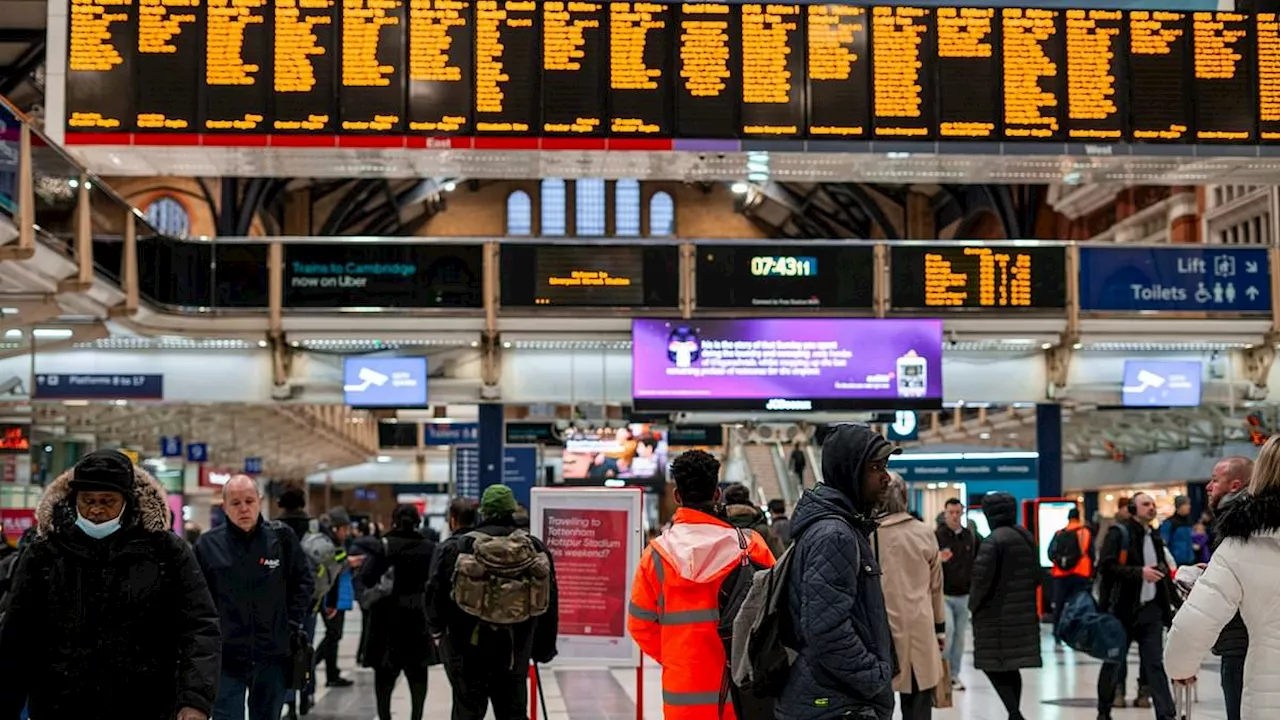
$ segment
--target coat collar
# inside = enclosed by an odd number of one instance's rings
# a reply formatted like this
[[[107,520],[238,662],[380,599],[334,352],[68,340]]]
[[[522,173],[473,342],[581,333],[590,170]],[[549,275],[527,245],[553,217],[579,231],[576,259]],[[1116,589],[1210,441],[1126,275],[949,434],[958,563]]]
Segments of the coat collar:
[[[1257,496],[1243,494],[1228,506],[1222,516],[1216,529],[1222,537],[1234,537],[1246,540],[1253,535],[1272,532],[1280,529],[1280,492],[1270,492]]]

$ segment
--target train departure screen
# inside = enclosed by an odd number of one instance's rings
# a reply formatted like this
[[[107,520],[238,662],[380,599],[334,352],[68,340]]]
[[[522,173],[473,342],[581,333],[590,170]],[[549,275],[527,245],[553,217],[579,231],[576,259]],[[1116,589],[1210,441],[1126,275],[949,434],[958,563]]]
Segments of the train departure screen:
[[[936,115],[933,80],[933,74],[926,66],[935,57],[936,39],[933,8],[900,6],[886,7],[877,6],[872,9],[873,119],[875,137],[886,139],[921,140],[930,138]]]
[[[66,85],[67,129],[87,131],[128,131],[134,127],[133,99],[134,95],[133,61],[136,44],[136,0],[72,0],[69,9],[68,60]]]
[[[271,100],[271,84],[268,70],[272,52],[268,21],[271,11],[268,0],[206,0],[207,10],[205,54],[205,110],[203,127],[208,130],[254,132],[263,132],[267,127],[267,117]]]
[[[805,48],[803,7],[798,4],[746,4],[741,6],[742,40],[742,88],[741,131],[744,136],[798,136],[803,132],[804,112],[804,52]]]
[[[542,81],[543,108],[542,121],[543,135],[602,136],[606,129],[607,100],[605,82],[608,71],[606,56],[609,17],[607,4],[603,2],[568,2],[552,0],[543,2]]]
[[[671,49],[675,32],[676,14],[672,6],[653,2],[610,2],[610,8],[609,64],[610,132],[616,137],[667,137],[673,132],[673,104],[669,99],[673,81]]]
[[[1065,307],[1065,250],[1060,247],[944,246],[929,247],[900,246],[890,249],[892,306],[903,309],[962,308],[973,309],[1043,309]]]
[[[202,21],[205,16],[202,0],[139,0],[135,81],[137,85],[136,126],[139,130],[158,131],[196,132],[199,94],[192,91],[196,86],[203,52]]]
[[[1003,102],[1004,137],[1008,139],[1054,141],[1062,140],[1063,107],[1065,103],[1065,43],[1061,11],[1053,9],[1003,8],[1002,12]]]
[[[279,133],[309,133],[332,132],[336,125],[336,105],[337,55],[336,0],[274,0],[273,77],[273,97],[272,128]]]
[[[1258,92],[1258,136],[1261,141],[1268,142],[1280,141],[1280,13],[1260,13],[1255,16]]]
[[[472,100],[474,47],[473,40],[474,18],[471,0],[409,0],[408,46],[408,129],[412,132],[443,136],[469,132]]]
[[[999,65],[997,23],[994,8],[937,8],[938,139],[959,138],[988,139],[997,137],[997,124],[1000,113]]]
[[[534,0],[476,0],[475,93],[475,130],[477,134],[496,135],[537,134],[541,98],[538,80],[540,76],[539,7]]]
[[[736,6],[723,3],[686,3],[680,6],[680,27],[678,49],[679,80],[676,93],[677,135],[690,138],[724,138],[737,136],[741,93],[740,59],[741,49],[740,17]]]
[[[340,101],[342,130],[346,132],[367,133],[389,133],[403,130],[405,98],[405,0],[342,0],[342,36]]]
[[[1193,57],[1193,85],[1195,96],[1195,114],[1196,140],[1202,142],[1249,143],[1255,140],[1257,100],[1253,91],[1254,45],[1250,36],[1250,17],[1244,14],[1233,12],[1195,12],[1192,17]]]
[[[1131,130],[1134,142],[1186,142],[1190,137],[1191,112],[1187,66],[1190,43],[1187,14],[1177,12],[1136,10],[1129,13],[1129,50]]]
[[[807,6],[807,67],[809,136],[817,138],[865,138],[870,114],[871,96],[868,73],[868,43],[867,10],[863,7],[828,4]]]
[[[1120,141],[1125,136],[1128,93],[1124,60],[1127,34],[1122,9],[1066,10],[1067,103],[1066,122],[1068,139],[1078,141]]]

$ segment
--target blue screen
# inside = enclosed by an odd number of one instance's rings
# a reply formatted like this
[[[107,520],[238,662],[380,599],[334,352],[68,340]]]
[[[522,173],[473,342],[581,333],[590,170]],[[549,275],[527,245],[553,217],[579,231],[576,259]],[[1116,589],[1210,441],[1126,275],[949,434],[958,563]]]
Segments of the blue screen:
[[[344,357],[344,403],[354,407],[423,407],[427,405],[427,362],[425,357],[384,358]]]
[[[1178,406],[1199,406],[1201,399],[1202,364],[1197,361],[1172,361],[1126,360],[1123,381],[1123,405],[1136,407],[1149,406],[1161,407]]]

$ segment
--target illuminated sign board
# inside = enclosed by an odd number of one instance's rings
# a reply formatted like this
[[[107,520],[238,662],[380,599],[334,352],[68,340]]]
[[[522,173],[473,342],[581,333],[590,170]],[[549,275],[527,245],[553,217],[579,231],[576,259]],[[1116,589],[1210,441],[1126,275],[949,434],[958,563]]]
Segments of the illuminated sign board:
[[[1065,249],[1060,247],[969,245],[931,246],[908,245],[890,247],[890,291],[892,308],[908,310],[966,309],[997,310],[1024,309],[1057,309],[1065,307]]]

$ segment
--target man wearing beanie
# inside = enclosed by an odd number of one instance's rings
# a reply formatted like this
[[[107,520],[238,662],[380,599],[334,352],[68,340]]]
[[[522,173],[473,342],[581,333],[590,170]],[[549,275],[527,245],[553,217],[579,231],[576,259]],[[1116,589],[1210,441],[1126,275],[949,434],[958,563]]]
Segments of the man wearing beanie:
[[[117,450],[92,452],[47,487],[37,509],[37,539],[22,551],[7,612],[0,612],[0,719],[17,718],[27,704],[33,718],[105,720],[126,716],[140,720],[207,720],[214,706],[222,650],[218,616],[201,570],[187,543],[170,530],[170,515],[163,486]]]
[[[558,626],[557,594],[550,554],[541,541],[516,528],[517,503],[509,487],[494,484],[484,491],[480,504],[481,521],[475,530],[440,546],[426,597],[436,605],[434,625],[445,629],[438,639],[447,664],[453,692],[453,720],[483,720],[491,702],[496,720],[523,720],[528,714],[527,686],[529,662],[547,663],[555,657]],[[476,607],[461,607],[454,598],[470,597],[477,587],[484,587],[491,568],[482,561],[488,554],[476,551],[479,544],[501,548],[503,554],[528,558],[533,575],[524,578],[523,587],[540,583],[549,590],[547,606],[519,616],[526,619],[509,625],[496,625],[475,614]],[[520,608],[522,597],[484,597],[486,606]],[[462,564],[468,572],[456,574],[462,583],[475,576],[478,584],[460,588],[455,585],[455,570]]]

